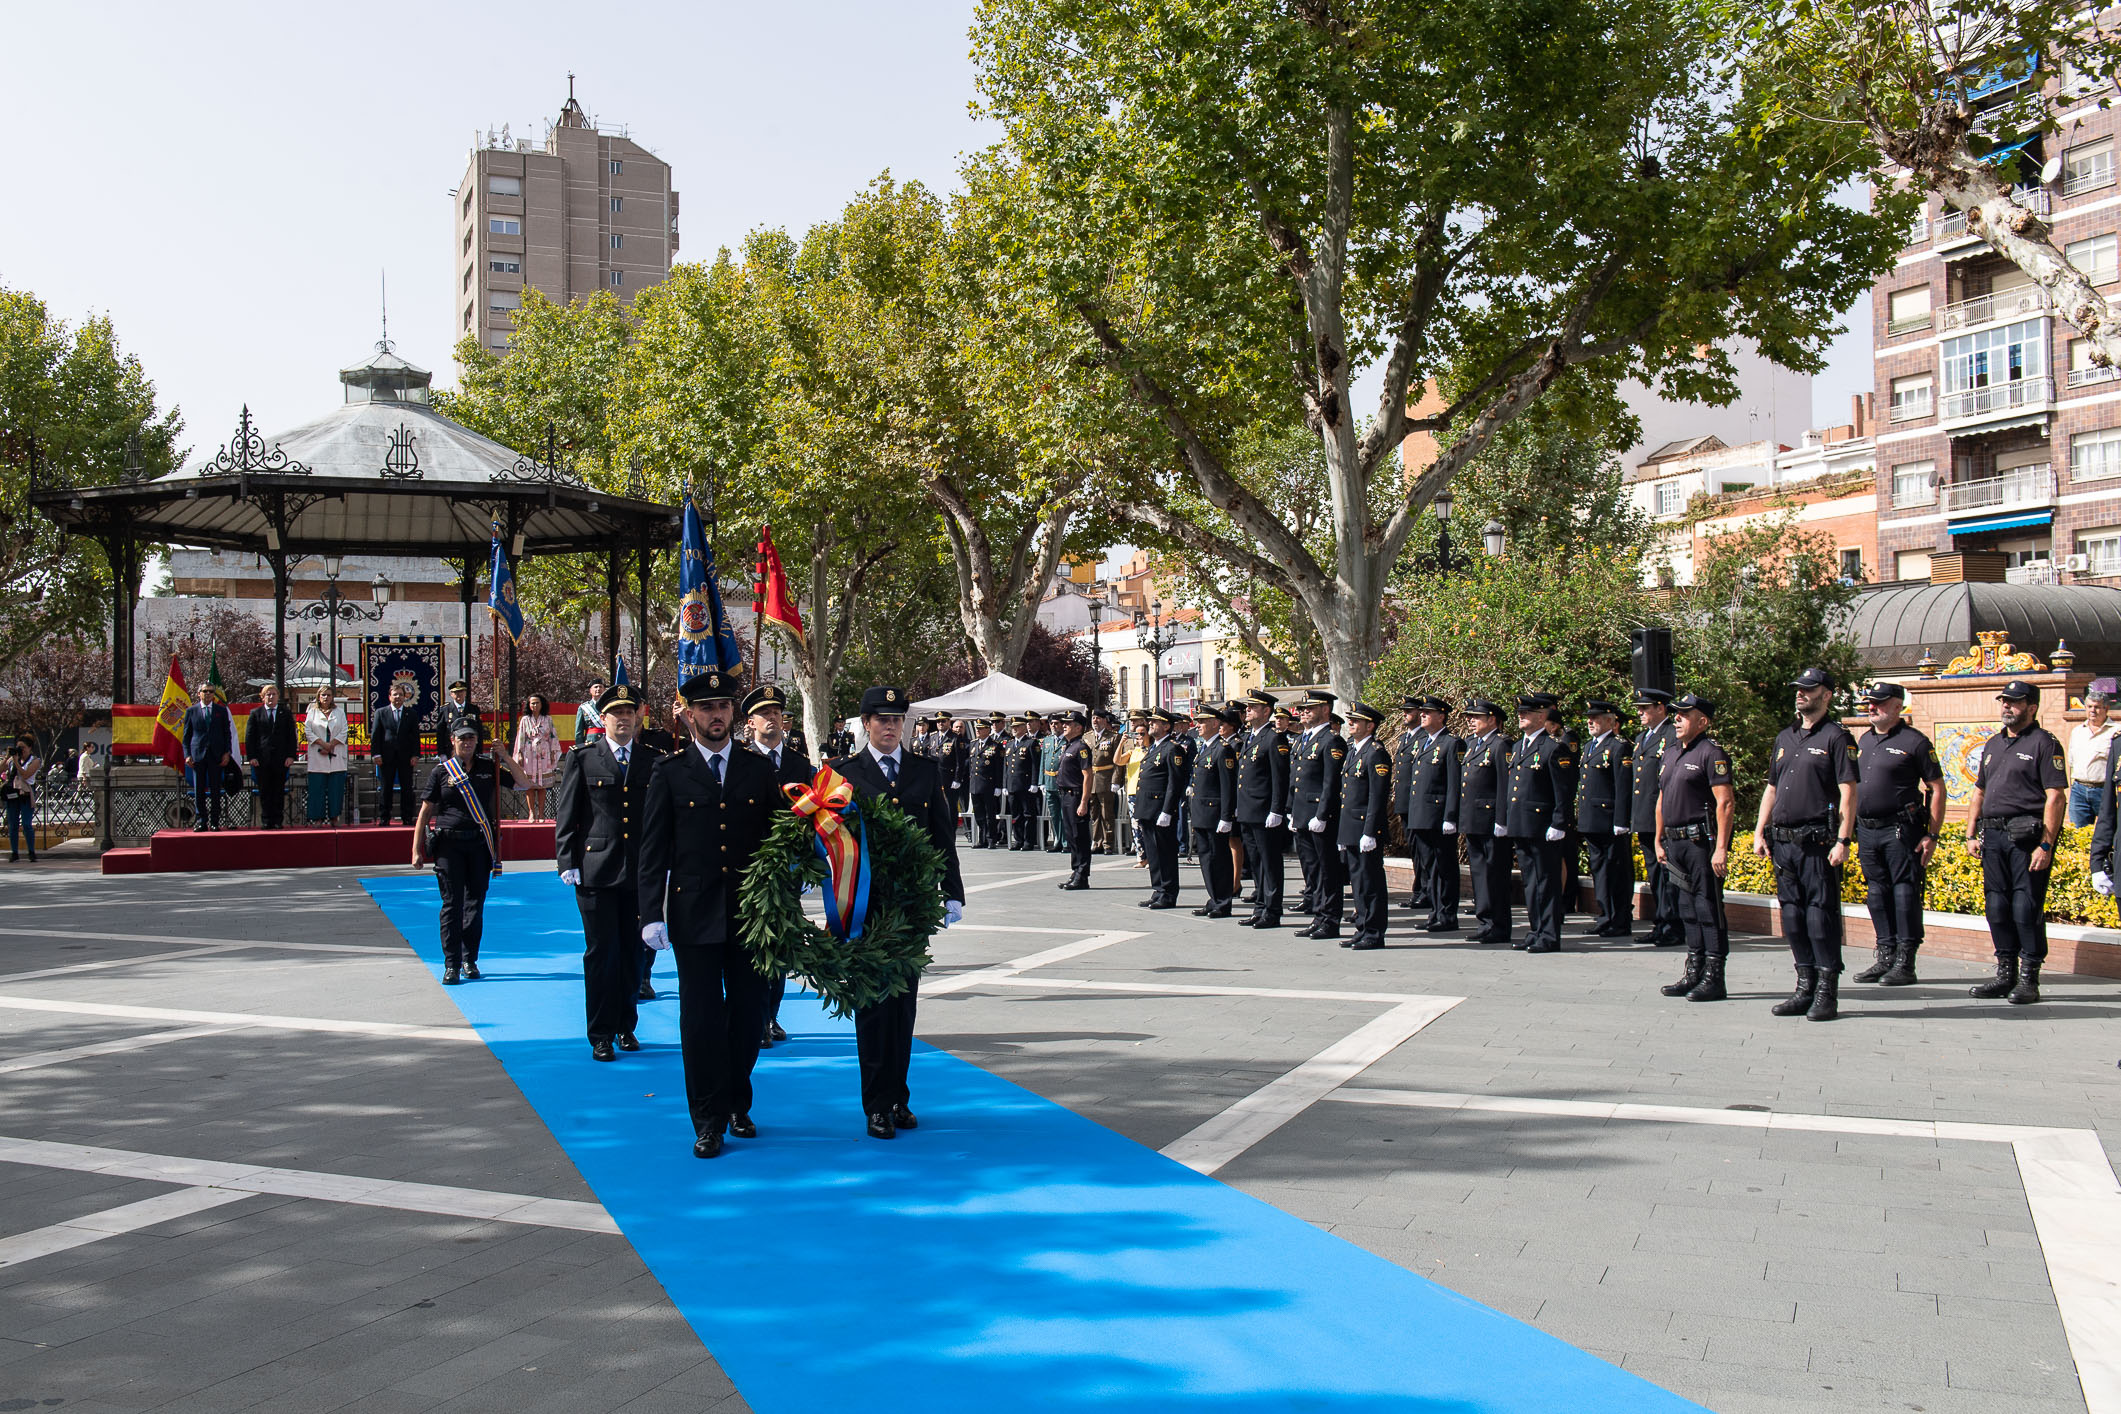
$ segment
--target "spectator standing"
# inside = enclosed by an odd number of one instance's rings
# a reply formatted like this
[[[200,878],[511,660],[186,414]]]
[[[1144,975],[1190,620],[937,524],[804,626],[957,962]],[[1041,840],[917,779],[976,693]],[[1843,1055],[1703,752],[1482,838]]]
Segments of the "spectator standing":
[[[334,690],[328,684],[317,691],[304,719],[307,779],[307,819],[310,824],[325,822],[336,829],[343,814],[348,756],[348,733],[346,709],[337,703]]]
[[[512,752],[522,771],[519,788],[526,796],[531,820],[550,818],[549,793],[557,779],[560,757],[559,742],[549,714],[549,704],[543,694],[533,692],[526,697],[525,706],[516,728]]]
[[[0,801],[4,801],[10,848],[10,863],[20,862],[20,837],[26,834],[30,862],[35,863],[37,859],[34,810],[38,774],[42,766],[33,737],[26,733],[18,736],[10,746],[4,763],[0,763]]]
[[[2087,720],[2076,724],[2070,731],[2067,748],[2070,782],[2067,823],[2073,828],[2094,823],[2097,818],[2108,774],[2108,761],[2112,745],[2121,733],[2121,720],[2112,717],[2112,706],[2121,694],[2114,678],[2102,678],[2092,683],[2086,696]]]
[[[297,753],[294,715],[280,706],[278,686],[269,683],[261,689],[259,706],[248,714],[245,729],[245,755],[250,762],[253,782],[258,794],[262,826],[267,829],[282,828],[288,775]]]

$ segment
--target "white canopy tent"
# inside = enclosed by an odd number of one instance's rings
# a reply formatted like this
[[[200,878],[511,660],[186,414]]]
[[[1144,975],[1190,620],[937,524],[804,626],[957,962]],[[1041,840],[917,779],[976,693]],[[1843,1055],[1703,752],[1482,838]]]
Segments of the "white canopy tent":
[[[1086,703],[1038,688],[1009,675],[996,672],[943,695],[915,702],[909,710],[909,715],[917,717],[946,711],[956,715],[977,715],[997,711],[1019,714],[1034,710],[1042,713],[1085,708]]]

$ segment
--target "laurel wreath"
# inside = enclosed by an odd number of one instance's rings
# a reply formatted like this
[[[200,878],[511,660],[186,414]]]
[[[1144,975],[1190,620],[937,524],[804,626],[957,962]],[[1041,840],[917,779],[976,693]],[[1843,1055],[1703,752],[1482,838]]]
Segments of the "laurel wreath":
[[[789,811],[778,814],[744,875],[739,894],[742,939],[758,972],[767,977],[798,975],[808,978],[832,1015],[842,1017],[908,991],[931,960],[926,945],[945,917],[940,885],[945,866],[941,851],[893,803],[871,797],[860,802],[871,872],[869,908],[861,937],[841,941],[803,911],[802,890],[826,882],[826,865],[813,848],[814,831],[808,817]]]

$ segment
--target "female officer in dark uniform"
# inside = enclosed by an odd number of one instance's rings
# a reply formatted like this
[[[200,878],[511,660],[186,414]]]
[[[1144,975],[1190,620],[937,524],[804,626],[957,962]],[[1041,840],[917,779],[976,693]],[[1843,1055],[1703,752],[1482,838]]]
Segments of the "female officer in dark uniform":
[[[445,960],[444,984],[481,978],[477,963],[483,924],[483,904],[491,877],[502,872],[499,850],[497,800],[498,784],[514,785],[513,758],[496,742],[493,761],[478,756],[479,727],[469,719],[459,718],[451,730],[452,755],[437,764],[430,773],[414,828],[412,862],[417,869],[432,858],[442,899],[440,930]]]

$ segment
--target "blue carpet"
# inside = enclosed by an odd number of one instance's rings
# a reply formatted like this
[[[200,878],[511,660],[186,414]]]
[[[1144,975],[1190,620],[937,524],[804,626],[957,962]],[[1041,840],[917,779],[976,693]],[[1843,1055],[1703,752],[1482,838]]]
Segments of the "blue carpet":
[[[758,1141],[735,1141],[712,1163],[691,1158],[672,992],[642,1009],[640,1053],[596,1065],[583,1037],[579,918],[568,891],[549,873],[505,875],[489,896],[482,982],[449,990],[693,1327],[758,1414],[861,1408],[943,1414],[1031,1411],[1380,1411],[1384,1414],[1646,1414],[1699,1407],[1367,1252],[946,1053],[917,1045],[910,1084],[923,1127],[888,1144],[862,1137],[851,1025],[792,995],[781,1018],[792,1040],[763,1054],[756,1074]],[[366,882],[383,911],[439,975],[435,885],[403,876]]]

